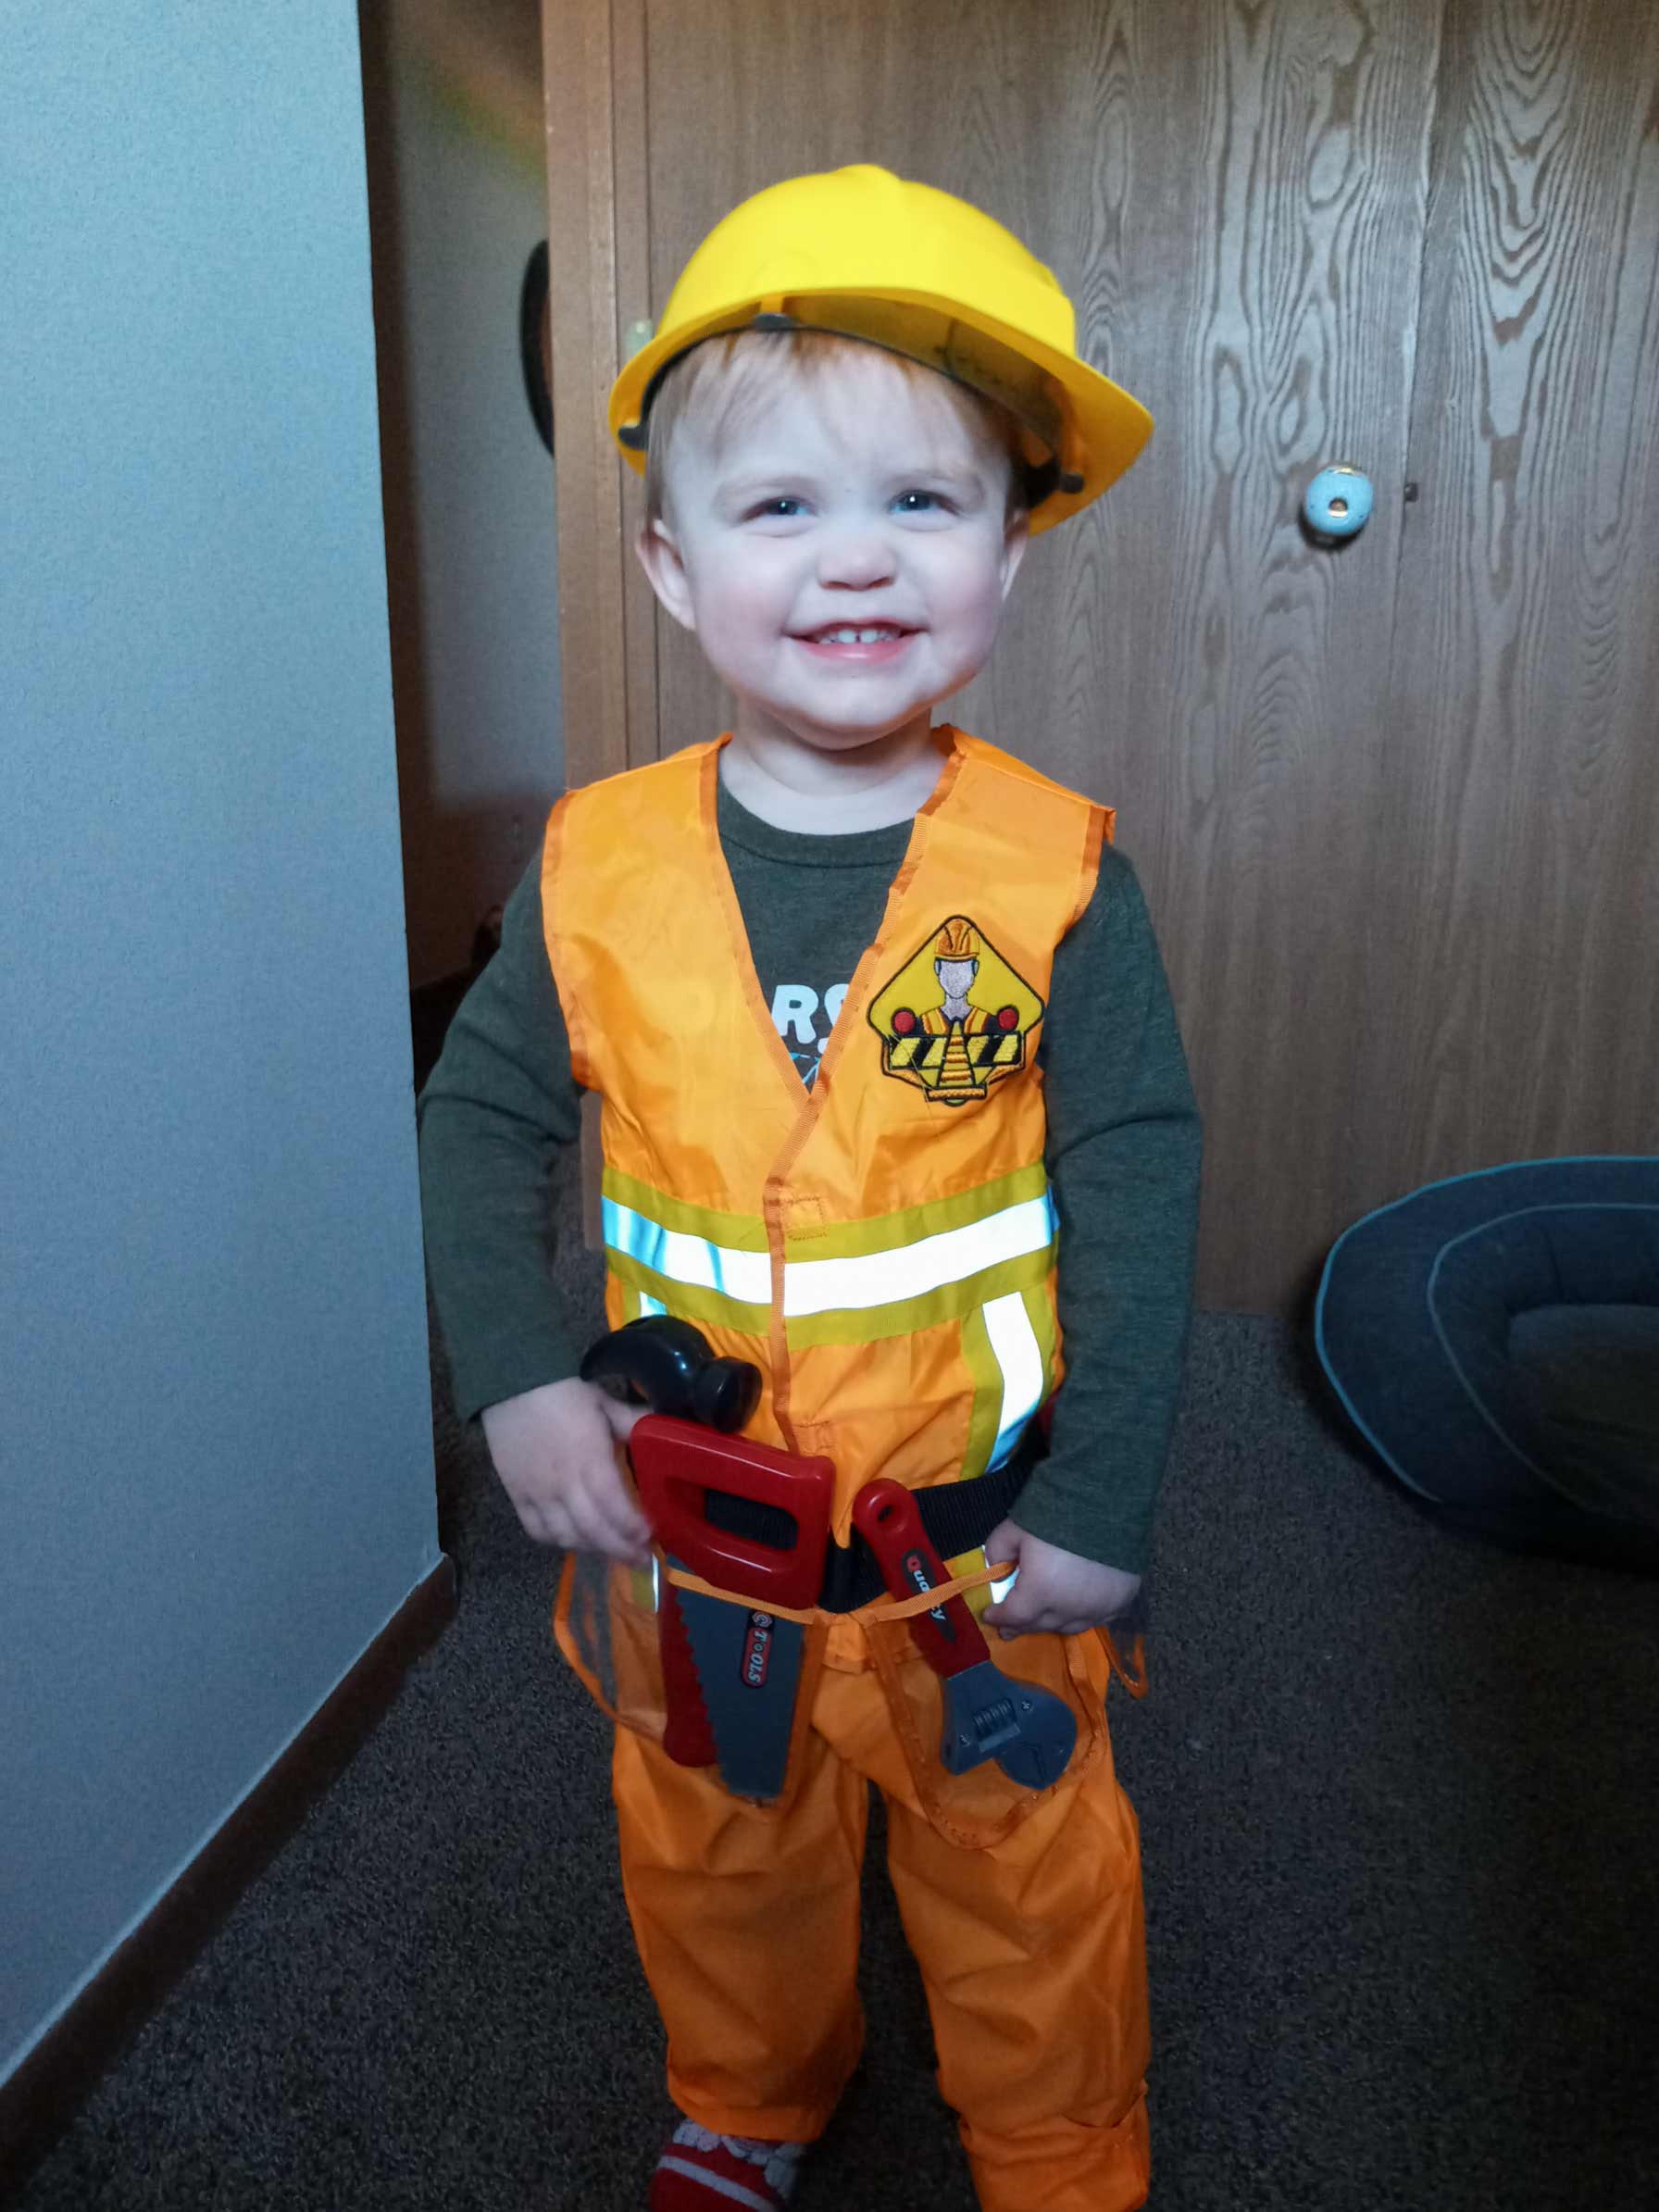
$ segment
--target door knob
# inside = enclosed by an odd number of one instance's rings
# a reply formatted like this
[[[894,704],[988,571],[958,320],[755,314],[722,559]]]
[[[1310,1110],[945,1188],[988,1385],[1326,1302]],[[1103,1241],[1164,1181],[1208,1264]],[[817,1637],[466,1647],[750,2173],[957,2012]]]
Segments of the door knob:
[[[1355,536],[1369,519],[1374,505],[1374,487],[1368,476],[1352,465],[1337,464],[1321,469],[1307,486],[1303,504],[1303,519],[1316,541],[1328,544],[1343,542]]]

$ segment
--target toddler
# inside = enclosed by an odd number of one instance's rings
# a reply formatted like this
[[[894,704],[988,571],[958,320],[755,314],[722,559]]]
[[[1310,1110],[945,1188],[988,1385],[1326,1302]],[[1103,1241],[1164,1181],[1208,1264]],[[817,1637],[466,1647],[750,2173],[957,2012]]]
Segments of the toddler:
[[[505,915],[502,949],[464,1004],[421,1105],[429,1257],[462,1414],[480,1417],[493,1463],[530,1535],[566,1549],[560,1642],[617,1719],[613,1767],[623,1883],[642,1964],[667,2028],[668,2086],[680,2116],[649,2187],[654,2212],[776,2212],[791,2195],[860,2055],[857,1894],[870,1782],[885,1796],[890,1871],[931,2008],[940,2068],[985,2212],[1129,2212],[1148,2190],[1147,2022],[1138,1827],[1114,1773],[1104,1701],[1116,1655],[1106,1627],[1136,1596],[1188,1325],[1199,1128],[1159,956],[1109,812],[933,716],[986,663],[1030,534],[1077,513],[1132,461],[1151,426],[1138,404],[1077,357],[1071,308],[1051,275],[999,224],[949,195],[864,167],[779,184],[730,214],[692,256],[653,341],[617,380],[611,425],[647,484],[639,555],[662,606],[692,633],[732,695],[730,731],[565,797]],[[602,1098],[609,1320],[667,1313],[762,1374],[751,1439],[835,1464],[830,1568],[817,1603],[784,1623],[667,1575],[626,1474],[631,1412],[580,1379],[552,1292],[545,1192],[552,1160],[577,1138],[582,1093]],[[1058,1780],[1027,1787],[991,1757],[952,1771],[941,1754],[940,1684],[854,1532],[854,1499],[883,1475],[912,1491],[954,1587],[972,1594],[1004,1670],[1065,1704],[1076,1739]],[[688,1620],[765,1624],[744,1664],[771,1665],[777,1771],[763,1787],[667,1756],[656,1611],[680,1603]],[[730,1695],[709,1687],[717,1740]]]

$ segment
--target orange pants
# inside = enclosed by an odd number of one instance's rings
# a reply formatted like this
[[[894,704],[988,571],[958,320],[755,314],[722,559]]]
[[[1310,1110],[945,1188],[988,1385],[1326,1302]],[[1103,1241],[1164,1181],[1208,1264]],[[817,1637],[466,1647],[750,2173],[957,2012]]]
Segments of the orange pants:
[[[1138,1821],[1114,1773],[1109,1745],[992,1850],[968,1850],[942,1839],[922,1811],[875,1675],[826,1668],[817,1691],[797,1786],[786,1816],[760,1811],[728,1794],[710,1773],[679,1767],[632,1731],[617,1730],[613,1768],[625,1892],[644,1969],[668,2031],[668,2088],[680,2111],[712,2131],[807,2141],[821,2133],[860,2055],[863,2027],[855,1986],[861,1863],[871,1781],[887,1800],[890,1874],[931,2010],[942,2093],[955,2109],[983,2212],[1129,2212],[1146,2201],[1150,2165],[1144,2087],[1148,2034]],[[1018,1672],[1017,1643],[1005,1651],[1010,1671]]]

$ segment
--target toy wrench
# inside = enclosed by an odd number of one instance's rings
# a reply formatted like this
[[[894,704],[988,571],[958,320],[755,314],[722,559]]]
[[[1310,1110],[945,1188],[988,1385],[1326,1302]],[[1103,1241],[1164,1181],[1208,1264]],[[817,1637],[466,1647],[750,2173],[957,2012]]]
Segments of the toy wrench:
[[[1065,1770],[1075,1744],[1076,1720],[1068,1706],[1046,1690],[1006,1675],[994,1665],[978,1621],[963,1597],[956,1594],[936,1608],[911,1616],[908,1625],[922,1655],[942,1681],[944,1715],[941,1756],[946,1770],[959,1775],[992,1758],[1015,1783],[1035,1791],[1049,1787]],[[853,1520],[878,1560],[890,1593],[900,1598],[932,1590],[950,1579],[926,1533],[912,1493],[885,1477],[865,1486],[854,1502]]]

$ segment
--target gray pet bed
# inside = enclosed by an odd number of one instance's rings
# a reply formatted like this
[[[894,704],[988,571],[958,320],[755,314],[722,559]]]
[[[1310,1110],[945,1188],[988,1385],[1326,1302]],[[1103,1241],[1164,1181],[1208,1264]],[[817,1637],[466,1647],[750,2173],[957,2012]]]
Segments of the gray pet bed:
[[[1338,1241],[1326,1264],[1315,1318],[1317,1355],[1346,1412],[1395,1476],[1462,1526],[1511,1543],[1659,1569],[1659,1157],[1589,1157],[1519,1163],[1437,1182],[1361,1220]]]

